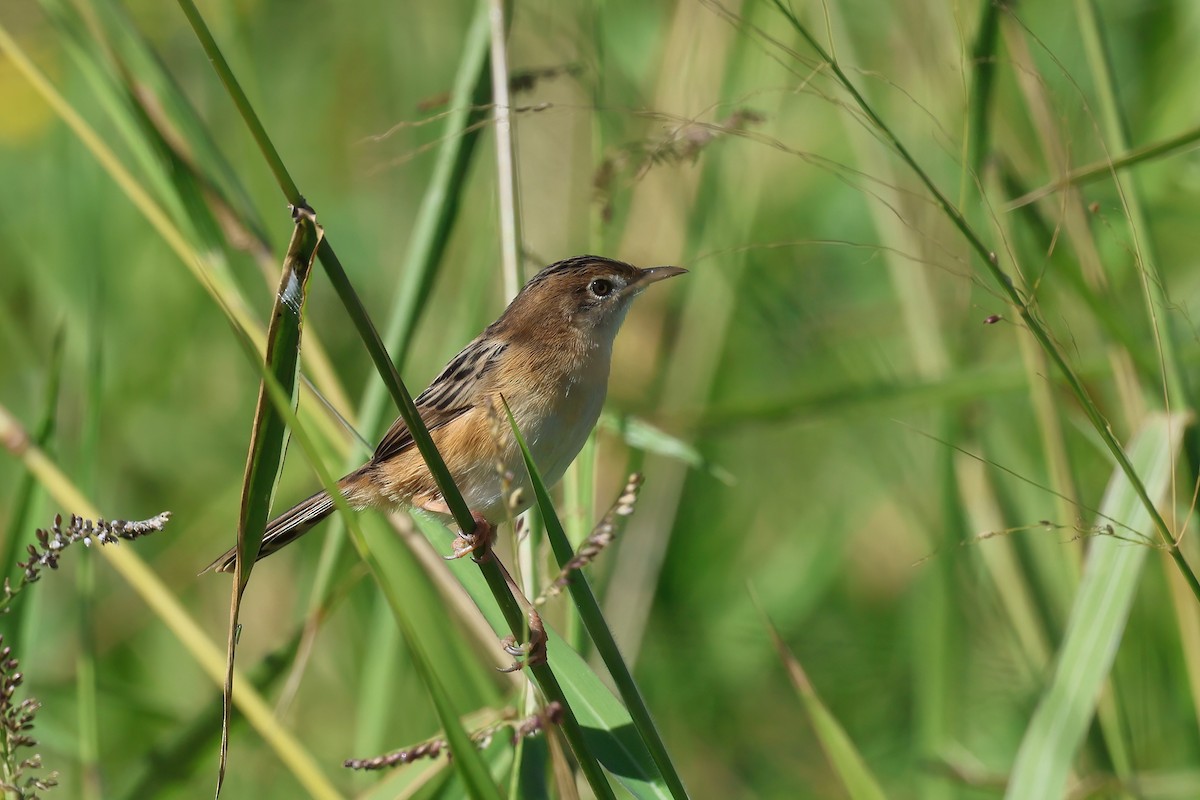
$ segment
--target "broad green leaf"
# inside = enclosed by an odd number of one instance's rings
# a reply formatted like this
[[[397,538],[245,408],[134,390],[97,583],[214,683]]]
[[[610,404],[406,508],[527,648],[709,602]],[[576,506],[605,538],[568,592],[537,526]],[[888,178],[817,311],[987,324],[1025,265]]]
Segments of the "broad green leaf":
[[[1123,471],[1115,471],[1101,503],[1099,525],[1104,526],[1114,519],[1123,526],[1091,541],[1082,581],[1075,599],[1051,680],[1036,709],[1020,745],[1006,795],[1011,799],[1063,797],[1076,752],[1082,743],[1120,643],[1146,556],[1155,540],[1149,514]],[[1156,414],[1150,417],[1129,447],[1130,460],[1152,498],[1161,498],[1167,489],[1183,435],[1191,419],[1187,414]],[[1129,541],[1130,536],[1145,535],[1145,544]]]

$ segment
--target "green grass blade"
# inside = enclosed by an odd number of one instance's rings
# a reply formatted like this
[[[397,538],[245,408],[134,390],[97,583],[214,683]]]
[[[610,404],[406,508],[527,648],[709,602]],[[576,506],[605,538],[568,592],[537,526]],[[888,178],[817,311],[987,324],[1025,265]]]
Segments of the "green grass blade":
[[[202,181],[206,191],[215,195],[219,206],[229,209],[252,240],[247,246],[267,254],[271,253],[268,231],[240,177],[222,152],[214,136],[143,32],[136,25],[125,7],[114,0],[93,0],[88,6],[95,11],[96,18],[128,83],[140,90],[131,97],[135,102],[147,96],[154,98],[162,122],[174,126],[174,132],[187,148],[187,161],[177,160],[189,179]]]
[[[1109,535],[1094,538],[1050,683],[1041,699],[1022,740],[1006,794],[1007,798],[1062,797],[1074,757],[1095,712],[1097,701],[1122,638],[1145,558],[1153,550],[1151,533],[1144,542],[1132,543]],[[1187,415],[1152,415],[1130,446],[1130,459],[1152,497],[1161,497],[1166,492],[1184,432],[1191,419]],[[1149,531],[1152,523],[1139,495],[1119,468],[1111,479],[1100,508],[1101,520],[1116,519],[1135,531]]]
[[[1179,150],[1186,152],[1192,149],[1200,139],[1200,126],[1196,126],[1162,140],[1131,149],[1120,155],[1071,169],[1063,176],[1043,186],[1021,193],[1001,208],[1007,212],[1029,205],[1042,198],[1071,187],[1080,187],[1111,178],[1115,172],[1145,163],[1149,163],[1161,157],[1176,155]]]
[[[991,129],[988,123],[988,116],[993,98],[997,65],[997,50],[1001,7],[990,0],[983,0],[981,15],[971,56],[972,80],[968,121],[968,162],[971,175],[982,175],[984,160],[988,153]],[[968,175],[964,174],[964,180],[968,179]]]
[[[287,425],[278,410],[270,403],[265,384],[260,387],[245,474],[238,530],[237,553],[238,557],[237,584],[243,591],[257,557],[287,444]],[[307,285],[315,255],[322,233],[312,217],[298,209],[294,234],[285,259],[268,331],[266,364],[273,377],[280,385],[288,387],[290,408],[295,406],[299,382],[299,356],[303,308],[307,295]]]
[[[238,524],[236,577],[233,583],[228,638],[226,683],[223,698],[224,708],[217,789],[219,795],[226,769],[240,603],[260,548],[288,442],[288,425],[267,395],[265,378],[260,387],[246,465]],[[298,389],[302,313],[307,291],[307,285],[321,233],[313,218],[302,209],[297,209],[293,237],[284,261],[281,278],[267,335],[266,368],[273,380],[288,388],[287,406],[294,407]]]
[[[687,798],[687,793],[638,687],[620,652],[585,576],[578,571],[572,575],[568,588],[585,627],[616,686],[642,740],[674,798]],[[506,404],[505,408],[511,428],[519,446],[532,483],[538,506],[545,522],[547,535],[560,568],[565,568],[574,555],[573,549],[554,508],[547,488],[511,413]]]

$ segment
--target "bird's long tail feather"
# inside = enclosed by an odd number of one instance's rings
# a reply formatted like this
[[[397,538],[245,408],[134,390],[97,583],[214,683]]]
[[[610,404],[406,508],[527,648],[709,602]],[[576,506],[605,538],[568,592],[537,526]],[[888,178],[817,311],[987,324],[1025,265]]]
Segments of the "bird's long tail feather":
[[[259,560],[275,552],[300,537],[332,513],[336,506],[328,492],[320,491],[301,502],[268,523],[257,558]],[[236,566],[236,548],[231,548],[212,562],[203,572],[212,571],[232,573]]]

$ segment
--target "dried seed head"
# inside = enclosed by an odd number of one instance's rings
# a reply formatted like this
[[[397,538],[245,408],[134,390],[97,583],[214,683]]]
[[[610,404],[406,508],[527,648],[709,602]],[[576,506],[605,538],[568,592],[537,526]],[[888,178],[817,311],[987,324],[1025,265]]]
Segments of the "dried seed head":
[[[575,554],[543,594],[534,601],[535,605],[543,603],[548,599],[559,594],[570,581],[572,573],[592,562],[615,538],[619,519],[631,515],[635,508],[637,497],[644,479],[640,473],[632,473],[629,478],[620,496],[596,526],[593,531],[580,545]]]

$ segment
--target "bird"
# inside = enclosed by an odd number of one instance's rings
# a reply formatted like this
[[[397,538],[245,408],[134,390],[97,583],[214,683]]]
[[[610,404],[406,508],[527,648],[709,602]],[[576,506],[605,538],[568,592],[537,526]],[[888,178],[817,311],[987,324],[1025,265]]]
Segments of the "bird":
[[[518,445],[507,426],[496,424],[498,410],[507,405],[547,486],[555,485],[579,452],[598,419],[607,392],[613,343],[634,298],[653,283],[688,272],[677,266],[640,267],[605,257],[584,254],[550,264],[529,280],[498,318],[457,354],[414,401],[418,411],[480,530],[474,538],[456,538],[452,558],[464,555],[489,542],[494,526],[529,507],[533,493]],[[395,420],[366,464],[340,479],[336,486],[352,508],[406,508],[428,513],[447,522],[453,518],[403,419]],[[335,510],[334,499],[321,490],[268,522],[257,558],[262,559],[301,537]],[[232,572],[236,569],[236,547],[212,561],[205,571]]]

